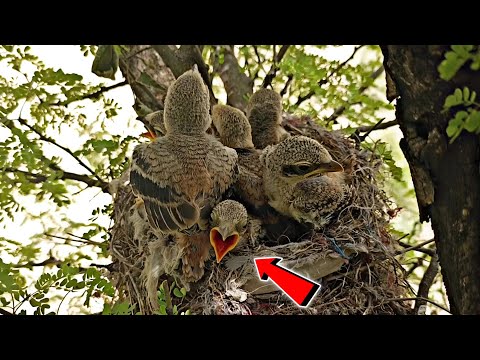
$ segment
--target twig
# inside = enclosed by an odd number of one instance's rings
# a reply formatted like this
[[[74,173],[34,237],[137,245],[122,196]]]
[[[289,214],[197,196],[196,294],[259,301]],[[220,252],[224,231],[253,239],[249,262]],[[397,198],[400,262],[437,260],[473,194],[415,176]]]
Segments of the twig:
[[[54,171],[61,171],[62,175],[58,179],[67,180],[73,180],[85,183],[90,187],[100,187],[104,193],[109,193],[108,183],[97,180],[91,178],[87,175],[78,174],[64,171],[59,168],[55,168]],[[29,181],[35,184],[47,181],[48,177],[42,174],[37,174],[9,167],[2,170],[6,172],[17,173],[22,174],[30,178]]]
[[[427,298],[421,297],[411,297],[407,298],[396,298],[386,299],[385,302],[400,301],[400,302],[405,301],[422,300],[426,302],[428,302],[447,312],[451,314],[450,310],[435,302]]]
[[[418,299],[416,300],[414,308],[414,312],[417,314],[419,310],[420,306],[425,305],[426,301],[422,299],[428,298],[429,291],[434,281],[439,269],[438,254],[435,253],[432,257],[430,263],[425,272],[419,286],[417,296],[418,294]]]
[[[383,117],[380,121],[373,125],[365,126],[361,126],[357,127],[350,137],[358,139],[360,143],[361,142],[364,141],[366,137],[368,137],[372,131],[385,129],[398,125],[398,121],[396,119],[384,123],[382,122],[386,119],[384,118]],[[364,135],[360,136],[359,134],[365,132],[366,132]]]
[[[70,149],[59,144],[54,140],[44,135],[38,130],[35,127],[28,124],[25,119],[21,118],[18,118],[17,121],[18,121],[23,125],[27,127],[39,136],[41,140],[52,144],[63,150],[73,157],[79,164],[87,170],[98,179],[98,180],[103,183],[107,183],[99,177],[92,169],[73,153]]]
[[[51,256],[49,258],[41,262],[37,263],[31,261],[24,264],[16,264],[12,265],[12,268],[23,268],[38,267],[42,267],[48,265],[57,265],[62,263],[62,261]]]
[[[428,240],[414,246],[411,246],[404,249],[399,252],[396,253],[396,255],[404,254],[405,253],[409,251],[414,250],[421,248],[426,245],[435,241],[434,237],[433,239]]]
[[[288,87],[289,87],[293,79],[293,75],[291,74],[290,73],[287,77],[287,80],[285,84],[283,89],[281,90],[280,95],[283,97],[286,93],[288,91]]]
[[[96,242],[91,240],[79,237],[80,238],[78,239],[74,239],[60,236],[46,233],[44,235],[48,237],[55,238],[67,241],[71,241],[85,243],[91,245],[100,246],[104,244],[102,243]],[[72,234],[68,234],[72,236],[78,237]]]
[[[421,252],[428,255],[432,257],[435,255],[435,250],[431,249],[428,249],[419,248],[413,250],[416,251]],[[398,244],[402,247],[406,249],[410,248],[411,246],[412,245],[408,244],[398,241]],[[403,254],[404,252],[405,251],[400,252]],[[411,250],[406,250],[409,251]]]
[[[330,78],[334,75],[342,68],[351,60],[352,60],[355,55],[364,45],[359,45],[361,46],[356,47],[350,57],[348,58],[337,66],[330,74],[318,81],[318,86],[321,86],[327,83]],[[308,94],[304,96],[300,96],[297,101],[296,106],[299,106],[301,103],[310,98],[315,94],[315,91],[311,90]]]
[[[108,86],[103,86],[97,91],[93,93],[85,95],[81,97],[67,100],[66,101],[58,102],[50,104],[50,106],[65,106],[70,104],[71,103],[87,99],[91,99],[98,98],[101,93],[107,92],[111,90],[128,84],[128,83],[125,79],[124,81]]]
[[[403,277],[407,278],[419,267],[423,265],[423,261],[424,259],[420,257],[421,258],[418,258],[416,262],[405,272],[405,276]]]
[[[271,85],[272,82],[275,77],[278,70],[278,65],[284,57],[290,46],[291,45],[283,45],[279,51],[278,54],[274,55],[273,63],[269,71],[265,77],[261,87],[265,88]],[[274,48],[275,50],[275,45]]]
[[[59,314],[60,309],[63,302],[68,295],[69,294],[74,290],[69,290],[63,297],[57,309],[57,314]]]
[[[352,104],[348,103],[345,105],[343,105],[335,109],[331,116],[330,116],[325,120],[328,124],[328,122],[332,122],[336,123],[336,119],[345,112],[345,111],[349,105],[354,105]],[[380,76],[383,73],[384,69],[383,65],[382,65],[370,75],[371,79],[374,80]],[[358,89],[360,94],[364,92],[369,86],[370,85],[364,85]]]

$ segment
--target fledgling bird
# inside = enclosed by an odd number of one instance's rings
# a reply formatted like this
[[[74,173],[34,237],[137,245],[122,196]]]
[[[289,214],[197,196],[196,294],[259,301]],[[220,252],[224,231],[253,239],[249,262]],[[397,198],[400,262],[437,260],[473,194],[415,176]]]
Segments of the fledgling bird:
[[[147,132],[140,135],[151,139],[152,140],[159,136],[165,136],[166,132],[163,116],[163,110],[161,110],[146,114],[144,118],[149,128]]]
[[[252,95],[247,106],[247,117],[250,123],[252,131],[252,137],[255,148],[262,149],[269,145],[273,145],[278,143],[291,135],[282,127],[282,100],[280,94],[279,94],[272,90],[262,88]]]
[[[249,239],[254,244],[264,235],[262,229],[260,221],[248,215],[246,208],[241,203],[229,199],[218,203],[212,211],[211,216],[210,242],[215,252],[217,263],[220,263],[226,254],[235,249],[240,249],[247,244]]]
[[[293,136],[276,145],[267,147],[263,152],[261,159],[265,166],[264,171],[264,182],[265,192],[269,200],[269,204],[279,212],[293,218],[302,223],[312,223],[316,229],[321,228],[331,220],[331,216],[342,206],[348,197],[349,189],[345,182],[342,165],[333,160],[327,149],[315,140],[304,136]]]
[[[143,200],[148,220],[151,226],[163,234],[174,234],[177,241],[183,247],[182,266],[185,278],[191,282],[199,280],[204,274],[204,261],[208,258],[209,244],[208,225],[211,211],[238,176],[238,157],[234,150],[224,146],[212,136],[206,133],[206,129],[210,126],[211,120],[209,113],[209,92],[195,66],[194,69],[183,74],[169,87],[165,101],[164,114],[165,136],[156,138],[152,143],[138,145],[133,152],[130,176],[130,182],[135,194]]]
[[[227,105],[215,105],[212,110],[212,121],[219,135],[220,141],[226,146],[235,149],[238,155],[239,173],[238,179],[233,187],[234,194],[238,196],[241,201],[256,208],[267,204],[267,199],[264,193],[263,186],[263,167],[260,161],[261,150],[254,149],[252,139],[250,123],[242,111]]]

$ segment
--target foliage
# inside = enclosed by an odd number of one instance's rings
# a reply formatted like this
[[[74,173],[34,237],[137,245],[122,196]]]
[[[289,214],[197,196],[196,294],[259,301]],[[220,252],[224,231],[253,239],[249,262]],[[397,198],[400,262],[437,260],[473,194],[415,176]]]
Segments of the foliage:
[[[36,221],[41,224],[37,234],[27,239],[0,238],[0,301],[2,308],[13,313],[57,314],[75,308],[73,298],[80,299],[81,312],[93,312],[92,298],[100,300],[103,306],[102,314],[135,314],[137,310],[128,302],[120,301],[116,291],[100,270],[108,260],[108,221],[112,211],[110,195],[102,194],[106,184],[120,176],[127,167],[134,146],[141,141],[135,134],[142,133],[139,122],[123,118],[128,104],[118,104],[106,89],[116,83],[110,79],[118,78],[118,59],[127,47],[119,45],[98,46],[82,44],[79,49],[94,72],[103,77],[94,82],[81,75],[50,67],[37,57],[29,46],[0,46],[0,184],[0,221],[6,225]],[[342,129],[349,135],[359,126],[372,126],[394,107],[385,100],[385,83],[371,76],[382,66],[382,57],[378,46],[364,46],[348,49],[340,60],[327,57],[328,50],[341,47],[292,45],[279,63],[274,59],[281,46],[261,45],[241,45],[234,48],[241,70],[254,81],[254,90],[258,89],[272,67],[278,69],[271,88],[282,94],[285,112],[310,115],[328,129]],[[186,292],[184,288],[164,282],[158,290],[159,314],[190,314],[182,305]],[[389,146],[368,136],[361,145],[372,150],[384,160],[384,175],[405,186],[405,176]],[[443,65],[442,70],[448,77],[455,68],[471,61],[472,68],[478,67],[478,51],[473,48],[452,48],[454,55],[448,55],[450,63]],[[449,100],[449,106],[470,106],[472,111],[462,118],[463,129],[473,129],[477,109],[473,92],[465,98],[463,90],[461,100]],[[91,198],[103,195],[107,198],[102,204],[91,205],[90,218],[81,220],[74,216],[77,202],[85,198],[87,193]],[[212,70],[215,59],[216,46],[203,46],[203,57]],[[144,87],[154,80],[144,71],[138,79]],[[218,99],[225,90],[216,84],[213,89]],[[77,141],[65,141],[64,134],[68,134]],[[125,123],[129,131],[124,134],[120,129]],[[220,75],[214,74],[218,84]]]
[[[462,89],[456,88],[452,94],[447,96],[444,105],[444,111],[449,111],[453,116],[450,120],[446,131],[451,143],[459,136],[464,129],[471,133],[480,134],[480,105],[476,100],[476,92],[466,87]],[[445,58],[438,67],[439,74],[442,79],[447,81],[451,80],[466,63],[471,61],[470,65],[470,69],[476,71],[480,70],[480,47],[472,45],[451,45],[451,51],[445,52]]]
[[[190,310],[183,311],[179,312],[179,308],[182,304],[188,291],[183,287],[180,288],[175,282],[174,286],[169,287],[166,280],[161,284],[157,293],[158,299],[159,309],[157,313],[159,315],[190,315]],[[175,305],[175,298],[181,300]]]

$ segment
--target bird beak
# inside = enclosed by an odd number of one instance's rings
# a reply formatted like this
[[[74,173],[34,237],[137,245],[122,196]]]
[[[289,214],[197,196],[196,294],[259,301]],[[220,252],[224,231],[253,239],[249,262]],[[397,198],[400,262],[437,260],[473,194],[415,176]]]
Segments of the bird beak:
[[[215,227],[210,230],[210,242],[214,249],[216,258],[218,264],[228,252],[235,248],[238,243],[240,239],[239,233],[235,231],[231,231],[227,228],[221,227]]]
[[[151,140],[153,140],[157,137],[156,136],[151,130],[148,130],[148,132],[142,133],[140,136],[148,138]]]
[[[314,170],[306,175],[307,178],[326,173],[331,172],[340,172],[344,171],[344,170],[343,166],[339,163],[333,160],[329,161],[331,162],[319,164],[319,166]]]

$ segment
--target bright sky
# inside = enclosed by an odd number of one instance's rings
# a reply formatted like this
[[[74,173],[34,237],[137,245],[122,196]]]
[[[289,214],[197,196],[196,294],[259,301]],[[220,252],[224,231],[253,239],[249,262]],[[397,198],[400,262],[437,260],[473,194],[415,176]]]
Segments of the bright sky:
[[[47,65],[56,69],[61,68],[65,72],[77,73],[84,77],[84,81],[94,84],[102,83],[107,86],[117,83],[123,80],[119,70],[114,81],[98,77],[91,72],[93,56],[84,57],[80,50],[79,46],[67,45],[34,45],[31,50]],[[144,131],[140,123],[134,120],[136,115],[132,107],[134,100],[129,86],[124,86],[108,92],[107,96],[120,104],[122,108],[117,117],[108,123],[112,133],[137,136]],[[78,222],[88,223],[93,209],[111,203],[111,196],[95,189],[87,189],[79,195],[65,213],[68,217]],[[30,221],[26,225],[22,216],[18,216],[14,222],[7,221],[4,228],[0,225],[0,236],[26,242],[34,235],[42,231],[42,224],[38,221]],[[398,145],[399,140],[402,136],[400,130],[396,127],[382,132],[373,132],[371,137],[375,139],[381,138],[390,143],[399,166],[409,169]],[[416,217],[416,206],[415,199],[408,199],[405,203],[399,205],[410,209],[411,211],[402,213],[395,221],[397,227],[405,231],[409,231],[412,223]],[[61,127],[60,143],[77,149],[85,140],[74,131],[66,127]],[[354,45],[334,48],[324,55],[330,59],[343,60],[349,57],[354,49]],[[26,197],[24,204],[32,213],[48,210],[48,206],[37,202],[34,197]],[[66,155],[62,164],[65,170],[80,173],[85,173],[84,169]],[[428,239],[434,236],[429,225],[424,225],[421,229],[420,239]],[[94,119],[99,112],[98,107],[93,106],[83,111]],[[0,141],[9,136],[9,131],[0,126]],[[45,150],[47,155],[58,155],[59,149],[52,147]],[[109,227],[109,218],[104,216],[98,219],[102,226]],[[395,118],[394,112],[388,112],[384,115],[388,121]],[[53,247],[53,242],[44,241],[45,249]],[[225,103],[226,95],[222,94],[219,98],[221,102]],[[351,63],[359,63],[360,57],[356,56]],[[67,306],[63,306],[61,313],[67,313]],[[62,234],[61,224],[57,224],[59,228],[57,233]],[[36,277],[41,269],[37,268],[34,273]],[[51,222],[55,224],[55,215],[54,213]],[[7,69],[0,69],[1,73]],[[60,253],[62,247],[58,247]]]

